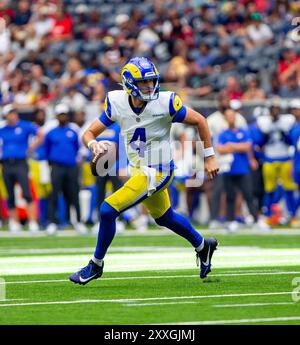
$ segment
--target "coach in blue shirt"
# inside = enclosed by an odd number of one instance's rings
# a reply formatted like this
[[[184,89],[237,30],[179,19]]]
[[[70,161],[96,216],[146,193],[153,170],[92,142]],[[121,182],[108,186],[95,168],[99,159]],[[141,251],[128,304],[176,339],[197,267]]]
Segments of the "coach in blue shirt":
[[[58,126],[49,131],[45,137],[45,148],[47,160],[48,160],[51,167],[51,175],[52,191],[49,206],[49,217],[50,223],[47,228],[48,234],[54,234],[57,229],[56,213],[59,193],[62,192],[65,196],[68,207],[73,205],[76,211],[77,221],[73,226],[79,233],[86,233],[86,228],[81,222],[81,213],[79,201],[79,192],[80,188],[79,183],[79,173],[77,163],[77,157],[79,149],[79,138],[77,133],[72,127],[69,122],[69,108],[64,104],[58,104],[55,108],[55,114],[58,121]]]
[[[20,120],[17,110],[11,105],[6,105],[3,109],[3,115],[6,119],[5,123],[0,129],[0,138],[2,149],[2,165],[4,182],[8,193],[9,223],[9,229],[13,232],[17,232],[21,230],[21,226],[18,219],[16,209],[14,189],[15,184],[19,183],[22,190],[23,196],[27,203],[28,224],[30,232],[36,232],[39,228],[36,219],[36,211],[33,202],[29,184],[28,172],[27,155],[31,153],[36,146],[43,140],[41,131],[38,131],[37,126],[30,122]],[[35,137],[38,139],[34,141],[29,146],[29,142],[31,137]]]
[[[224,115],[228,124],[228,129],[220,133],[218,141],[217,151],[221,155],[227,155],[227,169],[223,170],[225,193],[226,191],[227,209],[227,221],[232,222],[234,221],[234,214],[236,193],[237,189],[241,191],[246,202],[250,213],[253,217],[253,221],[257,221],[258,212],[252,200],[252,193],[250,173],[250,163],[248,155],[251,149],[251,142],[247,131],[240,128],[236,128],[235,124],[236,112],[232,109],[226,109]]]

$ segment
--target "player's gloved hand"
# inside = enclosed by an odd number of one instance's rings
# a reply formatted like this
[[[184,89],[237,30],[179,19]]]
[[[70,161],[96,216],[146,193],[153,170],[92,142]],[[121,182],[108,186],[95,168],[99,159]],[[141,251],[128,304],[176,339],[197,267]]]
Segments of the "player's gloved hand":
[[[212,179],[217,176],[219,169],[219,167],[216,159],[215,156],[210,156],[206,158],[205,159],[204,165],[205,171],[209,179]]]
[[[91,144],[90,148],[93,154],[93,155],[97,156],[95,155],[101,154],[108,150],[108,147],[112,145],[112,142],[104,140],[103,141],[93,142],[95,143]]]

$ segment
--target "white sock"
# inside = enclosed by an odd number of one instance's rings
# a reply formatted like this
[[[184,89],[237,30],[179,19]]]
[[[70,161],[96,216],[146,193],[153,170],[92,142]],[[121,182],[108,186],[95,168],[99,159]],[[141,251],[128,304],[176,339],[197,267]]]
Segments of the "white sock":
[[[196,251],[199,252],[203,249],[204,245],[204,237],[201,243],[198,247],[195,248]]]
[[[93,256],[92,260],[95,264],[101,267],[102,267],[103,263],[103,259],[98,259],[94,257]]]

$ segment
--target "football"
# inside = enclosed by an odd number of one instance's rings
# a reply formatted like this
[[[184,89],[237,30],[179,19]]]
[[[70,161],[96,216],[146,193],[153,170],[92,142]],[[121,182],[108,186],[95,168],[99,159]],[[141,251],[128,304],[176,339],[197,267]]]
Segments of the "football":
[[[92,160],[90,162],[91,171],[94,176],[104,176],[108,174],[110,171],[112,174],[112,169],[115,164],[116,160],[117,151],[117,147],[116,143],[112,142],[111,141],[111,145],[108,145],[108,147],[106,151],[93,156]]]

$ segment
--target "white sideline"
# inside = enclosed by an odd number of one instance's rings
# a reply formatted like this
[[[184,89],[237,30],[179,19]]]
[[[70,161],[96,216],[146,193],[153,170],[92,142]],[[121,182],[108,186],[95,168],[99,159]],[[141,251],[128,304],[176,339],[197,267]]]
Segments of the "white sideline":
[[[270,322],[279,321],[277,322],[284,321],[295,321],[300,320],[300,316],[285,316],[283,317],[265,318],[245,319],[225,320],[221,320],[201,321],[181,322],[179,323],[172,323],[152,324],[155,325],[213,325],[224,324],[253,323]]]
[[[300,271],[285,271],[279,272],[267,271],[263,272],[259,271],[258,272],[252,271],[253,272],[241,273],[230,273],[210,274],[209,277],[222,277],[241,276],[274,275],[283,275],[300,274]],[[191,278],[196,278],[200,275],[171,275],[165,276],[143,276],[121,277],[101,278],[101,280],[109,281],[112,280],[133,280],[152,279],[156,279]],[[69,282],[69,279],[60,279],[54,280],[46,280],[12,281],[0,282],[0,285],[13,284],[23,284],[46,283],[52,283]]]
[[[290,291],[286,292],[268,292],[254,293],[232,294],[209,295],[187,296],[179,296],[157,297],[144,298],[126,299],[117,299],[95,300],[82,300],[60,301],[38,302],[32,302],[9,304],[0,304],[0,308],[3,307],[27,306],[38,305],[64,304],[87,303],[124,303],[144,301],[169,300],[195,299],[223,298],[230,297],[236,297],[259,296],[283,295],[287,295],[294,293]]]
[[[130,307],[148,306],[165,305],[171,305],[194,304],[199,304],[199,302],[193,301],[179,301],[181,302],[175,301],[177,302],[169,302],[145,303],[133,303],[123,304],[123,306]]]
[[[234,304],[214,305],[211,307],[215,307],[219,308],[224,307],[224,308],[229,307],[241,307],[241,306],[245,307],[258,306],[277,305],[285,305],[296,304],[293,302],[275,302],[273,303],[259,303],[239,304]],[[179,301],[175,302],[171,302],[143,303],[136,303],[138,304],[132,303],[128,304],[124,304],[124,306],[134,307],[147,306],[167,305],[177,304],[175,305],[190,304],[197,304],[200,302],[192,301]]]
[[[213,305],[213,307],[218,308],[238,307],[249,307],[262,306],[279,305],[286,305],[295,304],[295,302],[264,302],[262,303],[257,303],[239,304],[231,304],[217,305]]]

